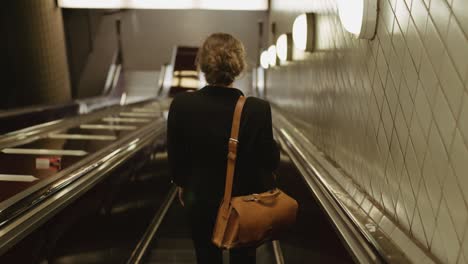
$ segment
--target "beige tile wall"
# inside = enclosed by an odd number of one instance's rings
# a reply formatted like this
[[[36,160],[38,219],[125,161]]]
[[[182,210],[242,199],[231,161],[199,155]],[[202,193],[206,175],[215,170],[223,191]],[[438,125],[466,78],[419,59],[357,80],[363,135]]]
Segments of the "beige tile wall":
[[[71,100],[71,94],[64,32],[61,9],[57,7],[55,0],[32,1],[28,0],[6,1],[1,11],[2,24],[0,30],[5,47],[3,60],[5,61],[11,75],[7,78],[12,80],[2,87],[2,95],[6,94],[11,96],[3,96],[0,100],[0,108],[22,107],[31,105],[63,103]],[[2,68],[3,72],[9,72]]]
[[[317,18],[316,51],[310,54],[294,52],[295,61],[268,70],[267,83],[267,97],[283,110],[297,117],[296,124],[320,149],[326,153],[386,212],[388,217],[398,224],[422,247],[429,251],[443,263],[468,263],[468,0],[379,0],[379,14],[377,35],[372,41],[355,39],[344,30],[337,15],[336,3],[332,0],[272,0],[271,21],[277,23],[278,34],[290,31],[295,17],[302,12],[316,12]]]

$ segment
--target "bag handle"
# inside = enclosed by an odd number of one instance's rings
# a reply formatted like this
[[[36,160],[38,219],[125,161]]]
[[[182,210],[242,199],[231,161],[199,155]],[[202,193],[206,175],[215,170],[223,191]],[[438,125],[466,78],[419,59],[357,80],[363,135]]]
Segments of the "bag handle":
[[[253,193],[255,194],[248,195],[243,197],[244,202],[245,201],[249,201],[262,202],[262,201],[274,198],[281,194],[281,192],[279,189],[275,189],[267,193],[259,194]]]
[[[233,117],[231,131],[229,140],[228,144],[228,148],[229,152],[228,151],[227,166],[226,177],[224,198],[223,202],[224,206],[223,210],[227,216],[229,206],[232,195],[233,180],[234,176],[237,154],[237,147],[239,142],[238,140],[240,125],[242,111],[246,100],[245,96],[240,96],[236,104],[236,105]]]

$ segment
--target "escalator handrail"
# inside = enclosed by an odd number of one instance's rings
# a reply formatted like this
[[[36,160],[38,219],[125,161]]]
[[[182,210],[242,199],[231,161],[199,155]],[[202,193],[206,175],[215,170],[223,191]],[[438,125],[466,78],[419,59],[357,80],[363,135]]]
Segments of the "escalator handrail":
[[[110,170],[123,163],[143,148],[154,143],[155,140],[163,135],[165,131],[165,124],[161,117],[158,121],[152,122],[133,132],[123,137],[112,144],[90,155],[81,161],[62,171],[40,184],[39,183],[30,188],[31,191],[26,192],[16,200],[9,200],[2,202],[0,210],[0,216],[4,215],[0,221],[0,255],[22,238],[43,222],[54,214],[68,202],[75,199],[105,177]],[[89,186],[85,190],[78,191],[86,186]]]
[[[169,208],[172,204],[177,194],[176,186],[172,186],[161,206],[154,216],[151,222],[148,226],[143,235],[138,242],[132,253],[130,257],[126,263],[129,264],[138,264],[142,263],[146,255],[150,245],[154,238],[156,233],[165,217]]]

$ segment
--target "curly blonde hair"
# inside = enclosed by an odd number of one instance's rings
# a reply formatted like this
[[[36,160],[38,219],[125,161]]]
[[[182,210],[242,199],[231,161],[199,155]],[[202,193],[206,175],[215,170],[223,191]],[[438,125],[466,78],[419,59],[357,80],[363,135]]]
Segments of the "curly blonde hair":
[[[245,55],[245,50],[243,44],[237,39],[230,34],[222,33],[214,33],[207,38],[198,52],[196,63],[198,68],[205,74],[205,78],[209,85],[229,85],[233,83],[236,77],[240,75],[246,66]]]

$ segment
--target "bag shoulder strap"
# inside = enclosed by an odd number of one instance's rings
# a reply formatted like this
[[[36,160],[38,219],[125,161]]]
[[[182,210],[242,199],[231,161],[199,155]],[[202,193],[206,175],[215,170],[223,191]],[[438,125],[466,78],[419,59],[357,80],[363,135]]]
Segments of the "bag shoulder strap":
[[[242,111],[246,100],[245,96],[240,96],[237,102],[234,113],[232,123],[231,131],[229,140],[228,144],[228,148],[229,152],[228,151],[227,166],[226,177],[224,199],[224,204],[228,205],[231,199],[232,193],[233,181],[235,169],[237,154],[237,149],[239,141],[238,140],[240,125]]]

